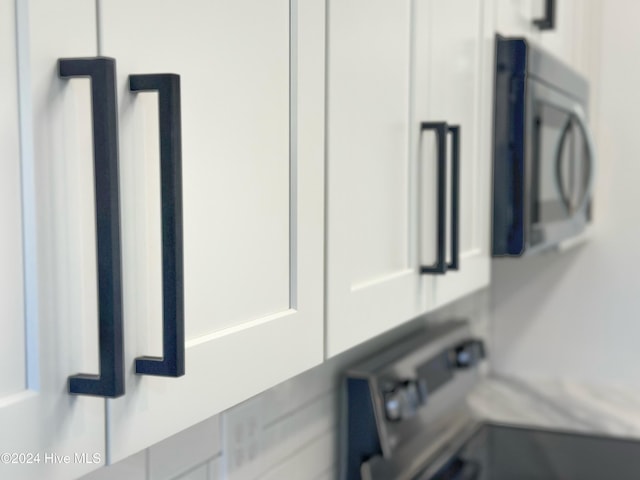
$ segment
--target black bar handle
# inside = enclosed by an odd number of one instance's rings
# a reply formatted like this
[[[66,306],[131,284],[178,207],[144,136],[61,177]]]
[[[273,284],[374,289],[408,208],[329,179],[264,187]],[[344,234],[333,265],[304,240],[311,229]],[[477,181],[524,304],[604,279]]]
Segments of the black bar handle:
[[[421,132],[427,130],[431,130],[435,132],[437,140],[437,245],[437,255],[435,264],[431,266],[420,265],[420,274],[444,274],[447,268],[446,261],[446,188],[446,144],[448,125],[444,122],[421,122]]]
[[[69,377],[69,393],[116,398],[124,394],[123,325],[121,259],[117,119],[117,106],[115,60],[107,57],[58,59],[58,69],[60,78],[89,77],[91,81],[94,157],[94,176],[96,219],[98,283],[99,355],[100,374],[78,374]]]
[[[556,5],[555,0],[545,0],[545,14],[544,18],[534,19],[533,22],[540,30],[553,30],[555,27],[555,21]]]
[[[459,233],[460,219],[459,214],[460,192],[460,126],[449,126],[448,130],[452,137],[452,188],[451,219],[451,256],[452,260],[447,266],[448,270],[459,270]]]
[[[184,291],[182,183],[181,124],[180,76],[176,74],[146,74],[142,75],[130,75],[129,80],[131,92],[158,91],[160,154],[162,238],[163,302],[163,357],[144,356],[136,358],[135,365],[137,374],[177,377],[185,375]]]

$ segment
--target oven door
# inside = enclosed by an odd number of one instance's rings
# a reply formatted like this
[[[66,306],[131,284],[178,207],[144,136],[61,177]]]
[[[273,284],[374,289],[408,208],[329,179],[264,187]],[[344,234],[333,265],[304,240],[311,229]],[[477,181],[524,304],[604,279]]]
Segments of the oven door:
[[[559,245],[583,232],[590,220],[593,183],[595,171],[595,154],[591,134],[587,125],[585,112],[578,101],[566,94],[530,77],[527,84],[528,92],[529,149],[528,176],[529,180],[527,196],[528,200],[528,235],[530,253]]]

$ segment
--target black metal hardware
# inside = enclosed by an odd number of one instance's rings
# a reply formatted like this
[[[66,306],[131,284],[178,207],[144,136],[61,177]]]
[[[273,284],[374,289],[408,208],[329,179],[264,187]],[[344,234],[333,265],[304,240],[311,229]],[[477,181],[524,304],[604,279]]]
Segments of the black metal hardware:
[[[100,374],[78,374],[69,377],[69,393],[91,395],[115,398],[124,395],[123,328],[120,225],[117,120],[117,105],[115,71],[115,60],[107,57],[59,59],[58,66],[60,78],[89,77],[91,81],[94,157],[94,168],[98,281],[99,355]]]
[[[448,130],[452,135],[452,192],[451,215],[451,255],[452,261],[447,266],[448,270],[459,270],[459,230],[460,220],[459,216],[460,182],[460,126],[449,126]]]
[[[420,266],[421,274],[428,273],[444,274],[448,270],[459,270],[459,226],[460,222],[459,213],[460,181],[460,126],[450,126],[445,122],[422,122],[420,131],[429,130],[435,131],[438,143],[437,152],[438,161],[437,180],[438,185],[437,216],[437,258],[434,266]],[[447,149],[446,138],[448,132],[452,137],[452,170],[451,174],[452,186],[451,193],[452,197],[451,208],[451,235],[450,242],[452,259],[451,263],[446,263],[446,153]]]
[[[551,30],[555,28],[555,19],[556,5],[555,0],[545,0],[545,16],[542,18],[533,20],[534,25],[535,25],[541,30]]]
[[[161,195],[162,227],[163,297],[163,357],[142,356],[136,359],[136,373],[140,374],[177,377],[185,374],[184,295],[183,238],[182,183],[181,122],[180,77],[175,74],[146,74],[129,76],[130,90],[134,92],[147,91],[158,91],[160,146]]]
[[[437,201],[437,255],[435,264],[432,266],[421,265],[420,270],[420,274],[444,274],[447,268],[445,256],[446,256],[446,249],[445,245],[446,239],[446,134],[449,126],[444,122],[421,122],[421,132],[428,130],[434,130],[437,140]]]

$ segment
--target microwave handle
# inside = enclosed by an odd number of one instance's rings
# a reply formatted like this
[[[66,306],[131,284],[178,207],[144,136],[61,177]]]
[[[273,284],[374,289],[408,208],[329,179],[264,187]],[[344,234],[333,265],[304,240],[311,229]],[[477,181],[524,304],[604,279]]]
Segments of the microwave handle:
[[[587,151],[587,158],[589,175],[582,200],[580,204],[576,209],[576,213],[586,212],[592,197],[596,167],[596,154],[593,139],[593,135],[587,123],[586,116],[583,110],[580,106],[576,105],[572,110],[572,113],[584,137]]]

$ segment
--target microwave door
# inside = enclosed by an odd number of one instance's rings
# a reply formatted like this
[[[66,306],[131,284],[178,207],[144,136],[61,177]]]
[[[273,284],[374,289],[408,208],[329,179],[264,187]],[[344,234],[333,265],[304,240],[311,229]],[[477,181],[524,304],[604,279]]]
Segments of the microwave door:
[[[531,183],[530,190],[529,235],[530,247],[555,245],[565,239],[575,235],[584,228],[589,216],[589,204],[593,174],[593,152],[588,131],[584,121],[584,116],[577,110],[574,100],[569,97],[536,82],[533,99],[533,137]]]

